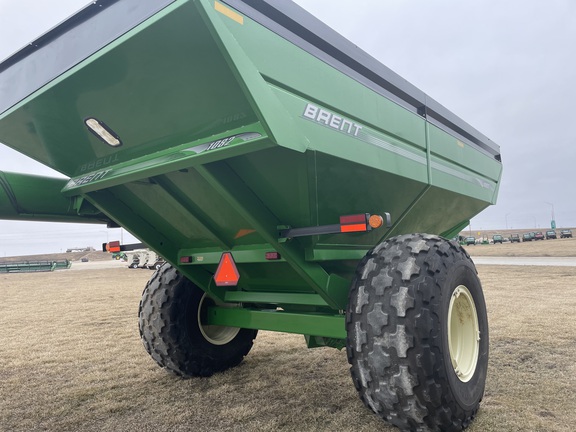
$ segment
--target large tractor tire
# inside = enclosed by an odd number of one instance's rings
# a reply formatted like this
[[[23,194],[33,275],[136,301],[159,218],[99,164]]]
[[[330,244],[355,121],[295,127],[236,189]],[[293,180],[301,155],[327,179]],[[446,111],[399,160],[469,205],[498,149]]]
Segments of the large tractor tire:
[[[484,393],[488,358],[488,325],[484,297],[474,264],[461,246],[436,236],[421,234],[414,234],[395,237],[383,242],[370,251],[360,263],[352,284],[347,312],[347,353],[353,380],[363,402],[383,419],[404,431],[459,431],[467,427],[475,416]]]
[[[169,264],[165,264],[155,273],[145,287],[139,307],[139,326],[141,339],[146,350],[160,366],[179,376],[186,377],[208,376],[238,365],[249,352],[258,331],[233,327],[203,325],[203,316],[209,305],[216,304],[211,298]],[[235,305],[223,305],[232,307]]]

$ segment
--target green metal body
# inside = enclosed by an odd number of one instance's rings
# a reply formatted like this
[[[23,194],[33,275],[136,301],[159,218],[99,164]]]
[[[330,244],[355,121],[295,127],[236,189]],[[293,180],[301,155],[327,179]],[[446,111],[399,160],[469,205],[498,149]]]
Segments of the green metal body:
[[[120,224],[175,266],[198,286],[223,301],[243,305],[235,309],[211,308],[209,323],[308,334],[310,345],[345,339],[343,311],[347,305],[348,289],[355,267],[367,250],[385,238],[409,232],[429,232],[451,237],[469,223],[469,219],[496,201],[502,166],[498,159],[373,90],[244,15],[219,2],[177,0],[38,88],[0,114],[0,141],[70,177],[69,182],[8,174],[0,175],[8,186],[0,189],[0,218],[33,219],[42,213],[45,220],[85,220]],[[304,227],[338,223],[340,215],[390,212],[393,226],[362,233],[320,235],[284,241],[277,236],[279,226]],[[241,276],[237,287],[216,287],[212,278],[223,251],[231,251]],[[123,142],[114,148],[98,139],[83,123],[87,117],[103,121]],[[265,253],[279,251],[281,260],[267,261]],[[192,257],[189,263],[180,262],[182,257]]]
[[[20,220],[53,222],[96,223],[112,223],[112,221],[80,196],[70,197],[62,195],[62,190],[69,181],[65,179],[8,172],[0,172],[0,218],[7,220]]]

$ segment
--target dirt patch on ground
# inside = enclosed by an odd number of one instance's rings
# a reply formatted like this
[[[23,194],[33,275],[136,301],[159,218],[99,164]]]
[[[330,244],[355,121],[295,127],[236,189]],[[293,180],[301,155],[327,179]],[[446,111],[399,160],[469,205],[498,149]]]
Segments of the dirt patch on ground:
[[[260,332],[250,353],[239,367],[206,379],[180,379],[159,368],[144,350],[140,342],[137,325],[138,304],[142,290],[151,273],[123,268],[74,272],[67,270],[44,274],[0,274],[2,344],[0,368],[0,431],[245,431],[321,431],[344,430],[367,431],[395,431],[368,410],[359,399],[350,378],[345,352],[328,348],[306,349],[303,336],[266,332]],[[490,326],[490,358],[486,394],[477,418],[468,430],[472,432],[541,431],[571,432],[576,421],[576,362],[576,319],[576,268],[480,266],[479,273],[485,290]]]

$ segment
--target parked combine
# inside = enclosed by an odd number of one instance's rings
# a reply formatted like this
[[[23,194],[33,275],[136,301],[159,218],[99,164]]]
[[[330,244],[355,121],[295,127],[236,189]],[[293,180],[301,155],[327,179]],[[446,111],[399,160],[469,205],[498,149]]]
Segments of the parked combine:
[[[462,430],[475,416],[484,393],[488,354],[488,325],[483,294],[474,264],[462,247],[451,241],[473,217],[496,200],[502,170],[499,146],[290,1],[248,0],[103,0],[95,2],[0,64],[0,142],[70,177],[63,180],[13,173],[0,174],[0,214],[4,219],[85,222],[122,226],[168,262],[153,275],[143,292],[139,315],[140,334],[146,350],[160,366],[181,377],[206,376],[237,366],[249,352],[259,329],[304,334],[308,347],[346,348],[353,382],[363,402],[380,417],[403,430]]]

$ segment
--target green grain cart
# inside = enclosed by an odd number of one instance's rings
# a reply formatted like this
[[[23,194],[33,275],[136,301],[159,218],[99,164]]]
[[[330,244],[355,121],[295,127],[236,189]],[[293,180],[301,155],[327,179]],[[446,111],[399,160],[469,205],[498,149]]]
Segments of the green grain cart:
[[[14,173],[0,173],[0,218],[18,220],[81,221],[124,227],[167,261],[145,287],[140,306],[140,331],[144,347],[159,365],[182,377],[210,375],[238,365],[250,350],[259,329],[303,334],[309,347],[346,348],[352,379],[363,402],[385,420],[405,431],[462,430],[473,420],[484,392],[488,352],[488,326],[482,288],[473,262],[456,242],[448,241],[485,207],[495,203],[502,171],[499,146],[290,1],[266,0],[99,0],[90,5],[0,64],[0,141],[69,177],[61,180]]]

